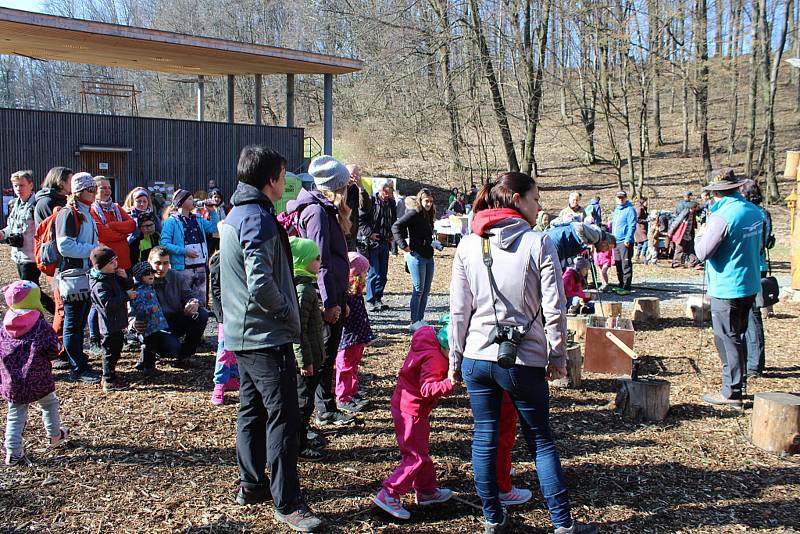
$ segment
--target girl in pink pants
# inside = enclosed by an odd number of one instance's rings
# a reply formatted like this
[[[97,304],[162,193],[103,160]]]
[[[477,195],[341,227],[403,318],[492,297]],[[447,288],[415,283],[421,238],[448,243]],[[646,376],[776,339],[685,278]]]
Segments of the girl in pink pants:
[[[356,252],[349,252],[350,266],[350,283],[347,302],[347,313],[343,323],[343,329],[335,364],[336,372],[335,393],[338,406],[340,410],[353,413],[362,411],[367,403],[358,393],[358,370],[365,346],[375,340],[370,324],[364,301],[363,293],[365,286],[366,274],[369,268],[369,261],[362,255]]]
[[[439,398],[452,392],[454,386],[447,377],[448,359],[440,344],[433,327],[424,325],[413,334],[409,353],[400,371],[394,393],[391,400],[391,413],[394,421],[397,440],[402,459],[392,475],[383,482],[383,487],[373,498],[374,503],[389,514],[400,519],[408,519],[411,513],[403,507],[400,498],[413,488],[416,494],[416,503],[423,506],[445,502],[452,497],[453,491],[438,487],[434,465],[429,455],[429,414],[436,405]]]

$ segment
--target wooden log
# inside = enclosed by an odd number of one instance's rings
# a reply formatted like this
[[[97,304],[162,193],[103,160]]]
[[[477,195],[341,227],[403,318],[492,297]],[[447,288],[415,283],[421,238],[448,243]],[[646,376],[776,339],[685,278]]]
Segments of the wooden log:
[[[784,173],[784,177],[789,178],[796,178],[798,171],[798,166],[800,163],[800,151],[787,150],[786,155],[786,160]]]
[[[710,304],[710,298],[706,296],[692,295],[687,298],[685,309],[685,316],[690,319],[691,319],[698,325],[705,323],[710,323],[711,319]]]
[[[634,299],[633,305],[633,321],[657,321],[660,317],[660,300],[655,297],[642,297]]]
[[[622,302],[603,301],[596,303],[596,313],[597,313],[605,317],[616,317],[622,315]]]
[[[567,347],[567,376],[563,378],[552,381],[551,384],[555,387],[563,388],[566,387],[576,389],[580,388],[582,377],[583,356],[582,355],[581,346],[577,344],[572,344]]]
[[[582,315],[576,316],[567,316],[567,329],[575,332],[574,339],[577,343],[585,340],[587,326],[588,316]]]
[[[762,449],[774,453],[800,454],[800,396],[787,393],[771,392],[755,393],[750,428],[750,435],[752,443]]]
[[[624,419],[637,423],[644,421],[660,421],[666,418],[670,407],[669,397],[670,393],[670,382],[663,380],[644,379],[634,381],[630,379],[618,379],[617,384],[618,389],[615,401],[617,412],[621,414]]]

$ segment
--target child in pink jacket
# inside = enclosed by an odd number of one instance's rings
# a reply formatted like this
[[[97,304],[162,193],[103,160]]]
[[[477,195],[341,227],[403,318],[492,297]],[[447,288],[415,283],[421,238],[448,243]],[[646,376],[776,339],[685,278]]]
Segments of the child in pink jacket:
[[[450,489],[438,488],[434,464],[429,455],[429,416],[439,398],[452,392],[454,386],[447,377],[448,367],[448,356],[442,349],[433,327],[424,325],[413,334],[409,353],[400,371],[394,393],[391,400],[391,413],[394,421],[397,440],[402,457],[401,462],[389,478],[383,482],[383,487],[373,498],[374,503],[389,514],[400,519],[410,519],[410,512],[402,506],[401,497],[413,488],[416,494],[416,503],[425,506],[444,502],[450,499],[453,493]]]
[[[590,314],[594,313],[594,304],[590,302],[591,296],[585,293],[585,289],[587,285],[587,279],[590,268],[590,263],[588,259],[583,257],[577,257],[573,266],[564,271],[562,278],[567,304],[568,313],[575,314]]]

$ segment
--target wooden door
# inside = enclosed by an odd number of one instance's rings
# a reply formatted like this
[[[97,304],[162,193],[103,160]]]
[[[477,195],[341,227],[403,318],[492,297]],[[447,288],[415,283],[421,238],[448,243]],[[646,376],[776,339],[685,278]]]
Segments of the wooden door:
[[[80,154],[80,171],[89,172],[95,176],[99,175],[103,175],[110,181],[113,194],[113,198],[116,202],[121,203],[128,192],[126,174],[127,152],[104,151],[82,151]]]

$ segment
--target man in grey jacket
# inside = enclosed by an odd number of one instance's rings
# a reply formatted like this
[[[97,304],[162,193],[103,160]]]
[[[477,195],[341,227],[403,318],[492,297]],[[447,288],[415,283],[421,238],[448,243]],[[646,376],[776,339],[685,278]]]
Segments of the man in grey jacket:
[[[285,185],[285,159],[279,154],[262,146],[248,146],[242,150],[237,167],[238,185],[231,199],[233,208],[220,226],[220,277],[223,285],[222,304],[225,321],[225,348],[236,352],[240,374],[240,405],[237,422],[237,456],[240,473],[240,487],[237,502],[244,505],[262,502],[272,497],[276,519],[299,531],[314,532],[323,525],[302,500],[297,470],[299,410],[297,396],[296,367],[292,343],[300,343],[299,308],[293,278],[293,262],[287,234],[274,215],[274,203],[282,197]],[[271,480],[264,473],[269,463]]]

